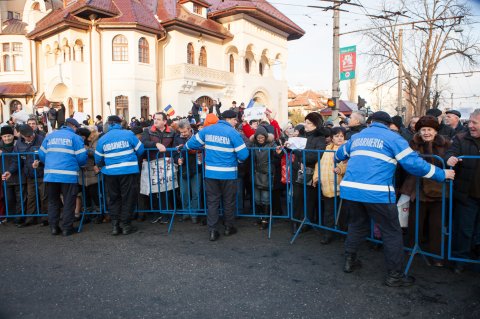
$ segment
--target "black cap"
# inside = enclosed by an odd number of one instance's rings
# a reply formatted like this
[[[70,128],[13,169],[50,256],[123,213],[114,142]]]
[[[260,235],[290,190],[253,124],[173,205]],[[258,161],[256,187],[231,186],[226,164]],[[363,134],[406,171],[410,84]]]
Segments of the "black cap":
[[[0,132],[0,136],[6,135],[9,134],[13,135],[14,133],[12,127],[8,125],[4,125],[6,126],[1,127]]]
[[[224,119],[237,118],[237,113],[235,111],[231,110],[227,110],[223,112],[221,117]]]
[[[449,110],[444,113],[448,114],[452,114],[458,116],[460,119],[461,117],[461,113],[459,111],[455,110]]]
[[[392,123],[392,119],[389,114],[383,111],[377,111],[370,116],[370,118],[372,121],[376,121],[375,120],[384,122],[390,124]]]
[[[68,118],[66,121],[66,123],[70,124],[76,127],[76,128],[80,128],[82,126],[73,118]]]
[[[438,117],[442,115],[442,111],[438,109],[430,109],[426,111],[426,115],[435,116],[433,117]]]
[[[29,137],[35,134],[34,133],[33,129],[30,126],[26,124],[21,124],[23,125],[19,125],[17,129],[22,136],[26,136]]]
[[[118,116],[116,115],[112,115],[107,118],[107,122],[118,123],[122,123],[122,119]]]

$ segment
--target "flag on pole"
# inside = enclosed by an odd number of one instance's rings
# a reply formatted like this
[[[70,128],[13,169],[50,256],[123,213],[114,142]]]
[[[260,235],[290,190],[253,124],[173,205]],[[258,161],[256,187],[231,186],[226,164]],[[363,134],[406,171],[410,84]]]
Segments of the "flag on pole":
[[[173,116],[175,113],[175,112],[172,106],[170,104],[168,105],[164,108],[164,112],[169,116]]]
[[[255,103],[253,99],[252,98],[247,106],[247,108],[249,108],[253,107]]]

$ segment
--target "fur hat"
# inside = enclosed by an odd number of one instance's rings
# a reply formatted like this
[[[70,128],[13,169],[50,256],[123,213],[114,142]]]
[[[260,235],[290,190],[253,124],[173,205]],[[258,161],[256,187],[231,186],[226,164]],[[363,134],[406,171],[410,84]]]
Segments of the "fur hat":
[[[418,132],[422,127],[429,127],[435,129],[437,132],[439,129],[439,123],[437,118],[433,116],[429,115],[425,115],[427,116],[422,116],[418,121],[415,126],[415,130]]]
[[[6,125],[2,127],[1,126],[0,132],[0,136],[6,135],[9,134],[13,135],[14,133],[12,127],[8,126],[10,125]]]
[[[323,126],[323,119],[319,113],[315,112],[312,112],[306,115],[305,120],[308,120],[313,123],[316,127],[317,128],[319,128]]]

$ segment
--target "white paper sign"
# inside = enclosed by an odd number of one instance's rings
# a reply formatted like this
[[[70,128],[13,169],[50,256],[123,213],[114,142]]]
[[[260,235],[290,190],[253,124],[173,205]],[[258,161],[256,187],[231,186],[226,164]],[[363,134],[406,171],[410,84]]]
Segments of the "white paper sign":
[[[29,118],[29,115],[24,111],[26,110],[21,110],[17,112],[15,112],[12,114],[12,118],[14,119],[17,124],[23,124],[27,122]]]
[[[81,112],[75,112],[73,116],[73,117],[78,123],[82,125],[83,123],[83,121],[87,120],[87,117],[85,113]]]
[[[287,142],[288,144],[288,148],[293,149],[305,149],[307,140],[307,138],[299,137],[290,137]]]
[[[266,107],[261,107],[253,106],[255,107],[247,108],[244,111],[244,118],[246,121],[263,119],[265,116]]]
[[[178,187],[178,180],[177,173],[178,167],[175,163],[173,166],[173,173],[172,170],[171,159],[167,158],[167,162],[163,159],[158,159],[158,168],[157,165],[157,160],[150,161],[150,176],[148,169],[148,162],[144,161],[142,165],[141,180],[140,193],[144,195],[149,195],[151,191],[151,193],[155,193],[168,191]],[[175,177],[175,183],[173,183],[174,175]]]

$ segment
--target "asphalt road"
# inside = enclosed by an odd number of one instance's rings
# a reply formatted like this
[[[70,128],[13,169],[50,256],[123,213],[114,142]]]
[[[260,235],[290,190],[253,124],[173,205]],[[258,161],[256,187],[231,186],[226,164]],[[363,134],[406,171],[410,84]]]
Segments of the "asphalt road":
[[[480,274],[468,272],[457,276],[446,268],[440,269],[426,266],[421,257],[416,257],[411,274],[417,278],[416,286],[408,288],[390,288],[383,286],[384,266],[382,253],[370,249],[366,244],[359,254],[365,266],[353,274],[344,274],[341,270],[343,260],[341,240],[326,246],[319,245],[320,235],[317,231],[304,232],[291,246],[288,224],[282,220],[274,225],[271,239],[266,238],[267,232],[258,230],[250,219],[239,220],[239,233],[231,237],[222,236],[218,242],[209,242],[206,227],[189,223],[176,223],[173,232],[168,235],[166,225],[139,223],[140,232],[131,235],[114,237],[109,235],[110,225],[86,225],[84,232],[67,238],[50,236],[47,228],[36,226],[18,230],[11,224],[0,226],[0,318],[332,318],[480,318]]]

